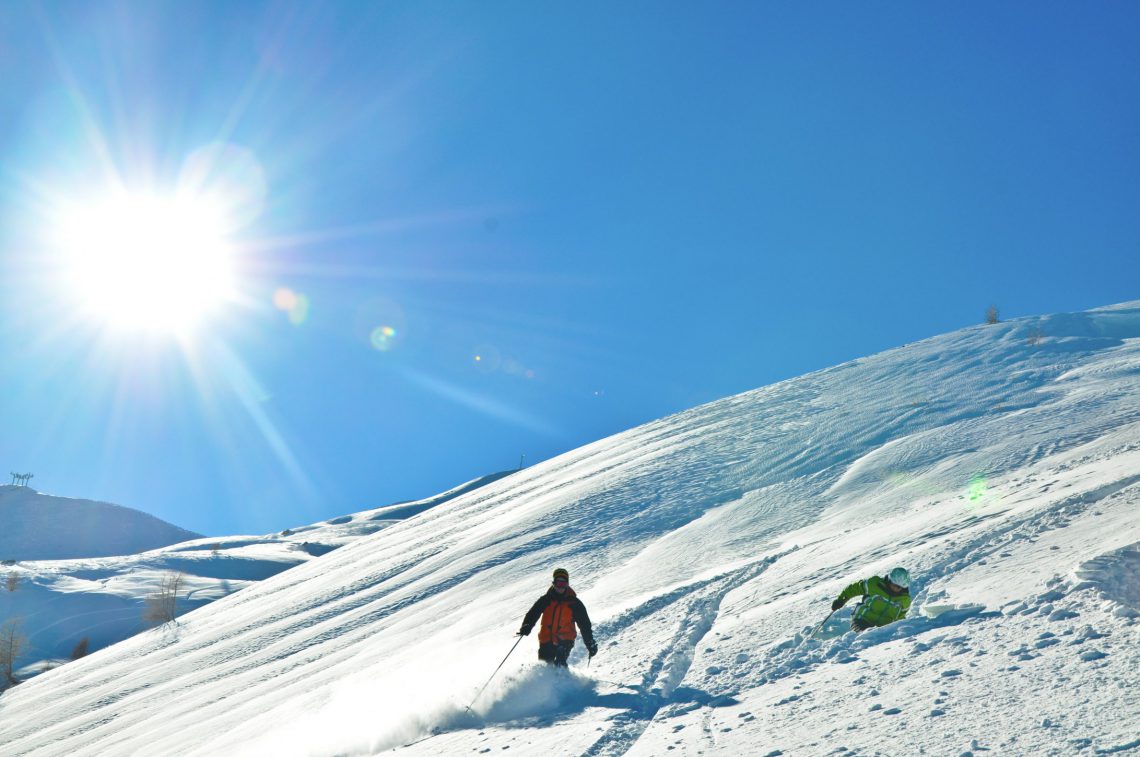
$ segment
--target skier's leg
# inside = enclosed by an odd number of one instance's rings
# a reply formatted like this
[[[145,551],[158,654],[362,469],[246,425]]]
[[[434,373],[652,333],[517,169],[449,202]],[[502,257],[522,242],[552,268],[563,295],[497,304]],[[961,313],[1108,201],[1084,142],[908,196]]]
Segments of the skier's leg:
[[[557,653],[558,649],[556,645],[551,643],[543,643],[539,645],[538,652],[538,658],[543,661],[549,664],[557,664]]]
[[[567,661],[574,645],[574,640],[568,640],[559,642],[554,660],[554,665],[562,667],[568,667]]]

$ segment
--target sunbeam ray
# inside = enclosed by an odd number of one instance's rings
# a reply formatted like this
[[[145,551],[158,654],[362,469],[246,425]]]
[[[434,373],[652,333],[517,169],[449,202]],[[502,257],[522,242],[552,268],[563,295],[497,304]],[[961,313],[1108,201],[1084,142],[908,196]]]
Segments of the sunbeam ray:
[[[505,404],[494,399],[418,371],[406,368],[401,371],[405,379],[449,401],[504,423],[520,427],[550,438],[560,438],[563,432],[548,421]]]

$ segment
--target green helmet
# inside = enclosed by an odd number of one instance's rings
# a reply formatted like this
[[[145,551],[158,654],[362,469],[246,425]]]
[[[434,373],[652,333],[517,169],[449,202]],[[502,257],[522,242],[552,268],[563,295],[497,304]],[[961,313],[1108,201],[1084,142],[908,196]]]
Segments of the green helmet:
[[[910,581],[910,577],[908,571],[902,567],[896,567],[891,570],[887,576],[887,580],[896,585],[904,589],[909,587]]]

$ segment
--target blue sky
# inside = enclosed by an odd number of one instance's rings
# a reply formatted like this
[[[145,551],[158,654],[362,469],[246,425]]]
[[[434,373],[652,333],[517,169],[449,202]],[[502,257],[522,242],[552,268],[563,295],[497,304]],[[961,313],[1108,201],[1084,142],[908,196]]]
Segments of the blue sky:
[[[1140,297],[1140,9],[1134,3],[954,5],[695,3],[143,3],[6,4],[0,11],[0,351],[0,460],[45,492],[128,504],[203,533],[265,532],[436,492],[479,475],[541,460],[677,410],[978,322],[991,302],[1007,317],[1084,309]],[[234,296],[185,333],[113,328],[62,285],[69,259],[52,253],[68,207],[99,204],[113,186],[168,192],[201,155],[246,201],[228,239],[237,271]]]

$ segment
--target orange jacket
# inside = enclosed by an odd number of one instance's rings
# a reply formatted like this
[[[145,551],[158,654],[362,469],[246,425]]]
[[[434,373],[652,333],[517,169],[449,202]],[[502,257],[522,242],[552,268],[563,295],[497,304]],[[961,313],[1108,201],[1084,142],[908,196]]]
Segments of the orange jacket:
[[[576,637],[575,624],[581,629],[586,644],[593,643],[592,626],[584,605],[577,597],[573,589],[568,587],[564,593],[560,594],[551,586],[546,593],[536,601],[524,618],[522,627],[527,634],[541,615],[539,638],[539,644],[559,643],[561,641],[573,641]]]

